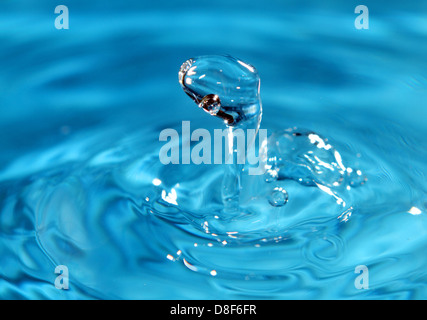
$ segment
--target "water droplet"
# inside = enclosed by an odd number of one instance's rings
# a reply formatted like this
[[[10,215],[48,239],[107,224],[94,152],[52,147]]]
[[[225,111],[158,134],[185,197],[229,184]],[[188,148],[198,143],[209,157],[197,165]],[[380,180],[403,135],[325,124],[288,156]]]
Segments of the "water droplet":
[[[270,195],[269,194],[268,200],[271,205],[275,207],[280,207],[286,204],[288,200],[288,195],[286,191],[286,190],[281,187],[278,187],[274,188]]]
[[[261,118],[262,109],[260,95],[260,79],[256,70],[253,66],[229,55],[208,55],[190,59],[183,63],[179,72],[179,81],[186,94],[190,97],[201,107],[212,115],[222,118],[228,126],[236,126],[254,120],[258,124]],[[213,102],[212,97],[216,97]]]
[[[209,94],[204,97],[199,104],[199,107],[204,109],[204,110],[212,115],[216,115],[219,111],[221,107],[221,103],[219,98],[217,95],[213,94]]]
[[[266,171],[264,175],[264,178],[267,183],[270,183],[276,181],[278,178],[278,171],[270,169]]]

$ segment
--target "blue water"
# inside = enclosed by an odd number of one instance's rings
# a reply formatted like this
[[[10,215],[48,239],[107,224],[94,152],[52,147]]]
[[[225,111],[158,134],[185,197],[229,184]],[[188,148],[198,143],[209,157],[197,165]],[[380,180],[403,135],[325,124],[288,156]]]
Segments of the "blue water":
[[[369,30],[357,30],[354,25],[356,2],[321,1],[213,2],[75,1],[69,4],[43,0],[35,2],[17,0],[0,3],[0,262],[0,299],[427,299],[427,125],[427,4],[422,1],[365,1],[370,13]],[[324,180],[316,180],[321,186],[301,183],[294,175],[305,177],[304,172],[288,173],[271,182],[243,180],[241,201],[245,214],[232,218],[215,217],[222,211],[221,190],[222,165],[162,165],[159,160],[159,133],[167,127],[181,131],[182,121],[190,121],[192,130],[224,128],[220,122],[198,108],[182,90],[178,82],[178,69],[187,58],[208,54],[231,54],[255,65],[260,75],[263,112],[261,127],[273,132],[311,132],[325,139],[338,151],[346,168],[361,170],[361,177],[344,178],[344,188],[331,195]],[[60,4],[69,6],[70,30],[56,30],[54,8]],[[70,287],[65,291],[54,287],[56,265],[68,266]],[[362,265],[369,269],[369,289],[357,289],[355,267]],[[276,187],[285,189],[288,197],[285,205],[275,206],[278,196],[270,193]]]

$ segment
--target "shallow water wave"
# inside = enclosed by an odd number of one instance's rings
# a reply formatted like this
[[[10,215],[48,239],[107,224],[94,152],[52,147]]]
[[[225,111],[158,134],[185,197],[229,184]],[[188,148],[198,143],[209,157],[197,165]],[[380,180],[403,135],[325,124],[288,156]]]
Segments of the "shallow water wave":
[[[27,1],[1,3],[0,36],[0,132],[0,297],[31,299],[131,298],[214,299],[256,298],[391,299],[426,298],[427,189],[425,184],[427,149],[425,124],[427,92],[424,3],[379,2],[371,6],[371,29],[362,33],[354,29],[354,8],[328,1],[321,2],[250,4],[243,8],[219,1],[214,9],[190,1],[180,6],[172,2],[163,8],[131,1],[118,4],[72,2],[70,28],[66,33],[53,29],[54,5],[48,0],[26,7]],[[359,168],[367,178],[366,184],[342,192],[347,208],[338,205],[335,198],[315,186],[306,186],[286,178],[277,183],[287,191],[288,200],[283,207],[272,207],[267,198],[274,186],[262,177],[247,178],[242,196],[243,216],[221,217],[221,167],[217,165],[162,165],[159,160],[159,132],[167,127],[179,130],[182,120],[190,120],[192,128],[220,129],[222,125],[196,108],[181,91],[176,77],[180,64],[191,56],[214,53],[228,53],[255,64],[260,74],[264,112],[262,126],[270,131],[302,127],[325,138],[339,152],[346,167]],[[70,290],[59,290],[54,287],[56,265],[67,265],[70,273]],[[356,290],[354,269],[360,264],[369,267],[369,290]],[[217,23],[203,23],[213,14]]]
[[[61,151],[63,162],[45,155],[56,154],[53,150],[42,150],[32,155],[34,170],[14,176],[15,167],[30,160],[18,159],[2,176],[2,248],[9,261],[3,269],[8,275],[8,283],[31,277],[53,281],[52,269],[61,263],[78,272],[73,279],[74,297],[101,297],[139,298],[164,297],[166,288],[186,286],[187,290],[168,292],[175,297],[191,298],[198,290],[193,280],[217,290],[201,297],[221,297],[225,292],[229,298],[350,297],[365,297],[353,287],[354,267],[361,264],[372,266],[371,277],[369,297],[384,298],[422,297],[422,289],[405,280],[408,272],[418,279],[426,276],[420,271],[426,259],[419,253],[425,242],[425,227],[424,214],[414,215],[408,213],[415,199],[422,197],[402,174],[400,163],[391,158],[384,162],[383,153],[375,154],[371,140],[356,143],[362,155],[356,164],[366,169],[369,180],[363,187],[352,189],[351,198],[355,210],[347,222],[342,222],[331,210],[333,203],[325,207],[329,200],[320,192],[314,187],[303,187],[296,182],[288,181],[289,202],[281,212],[264,201],[261,206],[265,211],[215,225],[214,211],[221,211],[221,196],[216,187],[221,176],[221,167],[188,165],[166,166],[159,164],[157,151],[160,145],[154,133],[138,130],[125,138],[111,134],[116,140],[94,135],[74,158]],[[5,287],[5,296],[37,297],[38,281],[25,282],[31,289],[19,294],[10,285]],[[52,149],[67,150],[71,156],[82,145],[81,139],[71,140]],[[403,290],[395,291],[383,276],[375,275],[388,271],[394,282],[399,282]],[[65,297],[54,287],[39,296],[47,298]],[[403,269],[383,269],[391,260],[399,261]],[[291,206],[300,196],[304,207]],[[113,286],[107,276],[119,275]],[[344,283],[339,287],[327,285],[338,280]],[[376,175],[372,173],[372,159],[376,160]],[[135,285],[141,289],[136,295],[132,289]],[[404,262],[408,256],[414,262],[410,264]],[[310,202],[303,200],[311,191]],[[419,163],[414,156],[411,167]],[[302,188],[306,189],[301,196],[297,191]],[[10,251],[11,244],[20,250]],[[15,274],[17,264],[22,271]],[[256,225],[260,218],[264,219],[262,224]],[[201,173],[204,181],[198,181]]]

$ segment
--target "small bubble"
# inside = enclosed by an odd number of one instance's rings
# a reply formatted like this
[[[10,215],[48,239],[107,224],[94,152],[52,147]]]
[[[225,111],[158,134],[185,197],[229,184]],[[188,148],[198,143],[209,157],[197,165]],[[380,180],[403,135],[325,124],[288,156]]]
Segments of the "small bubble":
[[[221,104],[220,100],[218,96],[214,94],[209,94],[204,97],[199,104],[199,107],[204,109],[204,110],[212,115],[216,115],[219,111],[221,108]]]
[[[266,171],[264,175],[264,178],[267,183],[271,183],[272,182],[277,181],[278,177],[278,171],[270,169]]]
[[[280,187],[275,187],[272,192],[269,196],[268,200],[271,205],[275,207],[280,207],[286,204],[288,200],[288,195],[285,189],[284,189]]]

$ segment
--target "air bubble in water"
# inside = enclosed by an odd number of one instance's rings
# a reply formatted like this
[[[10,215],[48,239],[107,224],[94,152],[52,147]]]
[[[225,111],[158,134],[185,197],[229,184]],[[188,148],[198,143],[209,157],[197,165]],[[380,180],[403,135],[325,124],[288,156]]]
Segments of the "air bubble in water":
[[[278,171],[276,170],[270,169],[266,171],[264,175],[264,179],[267,183],[271,183],[272,182],[277,181],[278,177]]]
[[[288,200],[288,195],[286,191],[286,190],[281,187],[275,187],[271,193],[268,198],[269,203],[273,206],[276,207],[280,207],[286,204]]]
[[[209,94],[204,97],[199,104],[199,107],[203,108],[205,111],[215,116],[220,111],[221,105],[219,97],[215,94]]]

